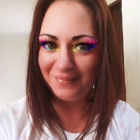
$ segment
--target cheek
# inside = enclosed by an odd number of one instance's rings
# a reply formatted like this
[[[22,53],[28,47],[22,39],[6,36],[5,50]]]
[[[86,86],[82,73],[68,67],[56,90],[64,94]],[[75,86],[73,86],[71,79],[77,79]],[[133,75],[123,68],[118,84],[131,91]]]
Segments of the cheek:
[[[88,79],[86,78],[91,79],[93,79],[91,78],[96,79],[97,78],[99,70],[99,62],[97,61],[95,61],[94,57],[89,57],[92,59],[84,59],[82,64],[81,64],[78,66],[80,70],[80,71],[85,78]]]
[[[83,73],[86,75],[93,75],[91,76],[95,75],[99,75],[98,74],[100,63],[100,52],[98,48],[97,50],[96,50],[91,53],[91,52],[88,54],[84,56],[78,57],[76,58],[76,62],[78,67],[82,72]]]
[[[38,61],[39,65],[40,68],[43,75],[45,74],[43,73],[48,73],[48,75],[52,67],[53,63],[53,59],[51,58],[54,58],[50,55],[52,54],[46,53],[46,51],[43,51],[45,50],[41,47],[39,51]]]

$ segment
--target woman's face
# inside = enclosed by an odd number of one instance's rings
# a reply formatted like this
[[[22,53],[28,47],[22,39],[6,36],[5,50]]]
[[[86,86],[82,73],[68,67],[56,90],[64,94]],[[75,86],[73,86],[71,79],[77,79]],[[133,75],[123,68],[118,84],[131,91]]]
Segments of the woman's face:
[[[74,1],[70,2],[66,1],[57,1],[50,6],[45,15],[41,28],[39,39],[41,45],[40,46],[38,61],[42,74],[48,85],[50,89],[51,89],[55,96],[62,100],[67,101],[77,101],[86,98],[90,93],[95,81],[97,78],[99,70],[99,66],[101,49],[97,40],[98,40],[96,33],[96,27],[95,23],[94,16],[90,10],[84,6]]]

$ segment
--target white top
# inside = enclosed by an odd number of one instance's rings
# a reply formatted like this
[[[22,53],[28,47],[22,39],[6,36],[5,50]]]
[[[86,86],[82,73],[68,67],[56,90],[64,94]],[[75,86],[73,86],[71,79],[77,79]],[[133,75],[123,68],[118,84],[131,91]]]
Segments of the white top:
[[[29,120],[27,115],[26,104],[26,97],[24,97],[17,101],[12,103],[3,109],[0,113],[0,140],[44,140],[41,138],[35,138],[35,137],[31,132],[31,128]],[[109,137],[104,140],[139,140],[139,115],[135,110],[130,107],[130,105],[122,101],[118,101],[114,114],[114,116],[109,127],[108,128],[107,135]],[[77,134],[76,134],[68,132],[65,131],[65,132],[67,136],[68,140],[75,140],[75,138],[79,135]],[[45,130],[48,135],[49,135],[49,139],[47,140],[57,140],[51,133],[47,127]],[[83,139],[85,140],[92,140],[93,133],[90,134]]]

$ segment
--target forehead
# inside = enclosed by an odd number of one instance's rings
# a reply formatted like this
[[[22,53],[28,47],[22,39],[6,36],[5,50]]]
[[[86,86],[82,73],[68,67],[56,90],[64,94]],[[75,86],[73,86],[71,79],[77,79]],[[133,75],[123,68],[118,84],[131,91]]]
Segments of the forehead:
[[[87,34],[96,36],[95,35],[95,26],[94,13],[92,13],[92,11],[85,6],[75,1],[63,1],[59,0],[51,4],[51,5],[46,12],[45,16],[42,23],[40,34],[47,33],[49,33],[55,35],[69,35],[73,36],[79,34]]]

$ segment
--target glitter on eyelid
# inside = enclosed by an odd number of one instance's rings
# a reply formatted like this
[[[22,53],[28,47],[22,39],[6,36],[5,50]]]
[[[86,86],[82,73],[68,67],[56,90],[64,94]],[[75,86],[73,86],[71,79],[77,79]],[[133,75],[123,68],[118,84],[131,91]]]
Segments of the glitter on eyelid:
[[[39,42],[41,43],[46,42],[46,39],[42,38],[40,39],[39,37]]]
[[[85,53],[94,49],[98,44],[98,40],[94,39],[88,39],[87,41],[83,42],[81,42],[76,45],[72,48],[72,52],[76,52],[77,53],[82,52],[80,53]],[[88,48],[84,50],[80,49],[80,45],[81,47],[83,45],[87,45]]]
[[[94,49],[98,44],[98,40],[94,39],[87,39],[87,40],[82,42],[82,41],[78,43],[72,47],[72,52],[81,53],[85,53]],[[50,41],[43,38],[40,38],[39,41],[42,47],[43,47],[47,50],[50,51],[59,51],[60,49],[61,48],[57,46],[56,48],[50,48],[48,45],[48,44],[53,43],[55,45],[57,44],[55,42],[50,40]]]
[[[94,44],[95,44],[99,41],[98,40],[94,39],[89,39],[88,38],[87,43]]]
[[[55,45],[55,43],[52,41],[48,41],[45,39],[39,39],[39,41],[42,47],[49,51],[54,51],[52,52],[57,51],[59,50],[57,46],[57,48],[50,48],[51,47],[47,45],[52,44],[54,45],[53,47],[55,47]]]

